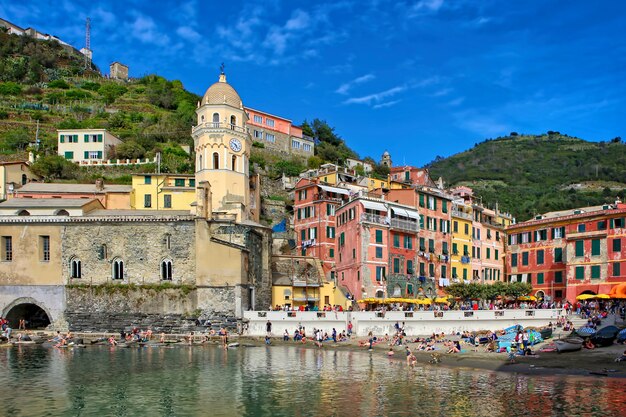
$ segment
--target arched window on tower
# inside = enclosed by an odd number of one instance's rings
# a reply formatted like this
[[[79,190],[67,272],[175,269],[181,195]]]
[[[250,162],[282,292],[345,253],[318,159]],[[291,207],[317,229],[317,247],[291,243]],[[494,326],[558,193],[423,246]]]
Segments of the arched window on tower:
[[[237,158],[234,154],[232,157],[231,166],[231,168],[234,172],[236,169],[236,160]]]
[[[215,128],[219,127],[219,115],[218,113],[214,113],[212,117],[213,125]]]
[[[201,123],[204,123],[205,117],[204,115],[201,115]]]
[[[115,280],[123,280],[124,278],[124,264],[123,260],[118,258],[118,259],[113,260],[112,265],[112,279]]]
[[[199,155],[198,160],[198,169],[196,170],[201,171],[203,168],[203,159],[202,155]]]
[[[76,258],[72,258],[70,262],[70,278],[76,279],[81,278],[82,278],[82,272],[81,263],[80,259]]]
[[[230,121],[230,128],[233,130],[235,130],[236,122],[236,116],[232,115],[231,114]]]
[[[168,259],[166,259],[161,262],[161,279],[171,281],[172,279],[172,261]]]
[[[214,154],[213,152],[213,169],[219,169],[219,155],[216,151]]]
[[[27,184],[28,180],[27,176],[26,174],[22,174],[22,180],[21,178],[22,185],[23,185]]]

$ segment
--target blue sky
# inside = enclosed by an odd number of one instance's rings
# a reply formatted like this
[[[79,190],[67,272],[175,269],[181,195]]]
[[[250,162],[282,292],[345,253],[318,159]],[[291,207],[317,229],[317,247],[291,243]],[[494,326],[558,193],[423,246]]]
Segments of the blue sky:
[[[79,48],[84,46],[84,21],[88,15],[92,22],[91,43],[96,64],[106,72],[112,60],[129,64],[132,77],[153,73],[182,81],[186,88],[200,95],[217,79],[220,62],[225,62],[228,81],[237,89],[246,105],[291,119],[296,123],[316,117],[327,120],[359,155],[379,158],[385,148],[391,152],[395,164],[423,165],[439,155],[447,156],[460,152],[487,138],[505,135],[510,132],[537,133],[553,130],[590,140],[609,140],[619,135],[626,140],[626,1],[570,1],[532,0],[523,2],[451,0],[337,0],[329,2],[275,1],[254,2],[226,1],[60,1],[0,0],[0,16],[24,27],[31,26],[57,36]]]

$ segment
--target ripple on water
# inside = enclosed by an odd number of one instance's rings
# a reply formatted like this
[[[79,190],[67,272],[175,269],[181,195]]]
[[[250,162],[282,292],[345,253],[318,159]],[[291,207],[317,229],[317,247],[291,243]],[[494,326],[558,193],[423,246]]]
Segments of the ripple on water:
[[[8,348],[0,351],[0,387],[15,387],[16,396],[6,396],[1,409],[9,415],[32,416],[50,415],[181,416],[207,415],[218,416],[411,416],[422,415],[465,416],[622,416],[626,407],[626,392],[622,379],[532,376],[427,366],[408,369],[403,361],[391,360],[379,353],[321,350],[279,346],[223,350],[210,346],[197,347],[117,349],[105,347],[71,350],[44,349],[37,347]]]

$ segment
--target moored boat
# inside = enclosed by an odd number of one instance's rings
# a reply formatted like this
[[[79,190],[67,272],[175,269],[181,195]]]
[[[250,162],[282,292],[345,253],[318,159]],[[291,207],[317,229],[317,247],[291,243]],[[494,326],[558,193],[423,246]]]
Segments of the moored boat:
[[[578,337],[566,337],[568,338],[556,340],[554,341],[557,351],[560,353],[580,350],[584,341],[582,338]]]
[[[595,346],[600,347],[611,346],[614,342],[617,336],[619,329],[615,326],[607,326],[597,331],[597,333],[591,337],[591,341]]]
[[[549,338],[552,336],[553,332],[552,328],[543,328],[545,329],[541,329],[540,332],[542,339],[544,339],[544,340]]]

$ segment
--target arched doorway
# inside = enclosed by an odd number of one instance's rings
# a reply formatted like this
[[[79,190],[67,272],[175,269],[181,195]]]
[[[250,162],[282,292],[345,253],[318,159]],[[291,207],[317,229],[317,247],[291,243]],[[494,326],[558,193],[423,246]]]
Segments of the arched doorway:
[[[18,329],[20,319],[26,320],[26,329],[44,329],[51,323],[50,318],[45,310],[36,304],[25,302],[14,305],[6,312],[5,317],[9,322],[10,326],[14,329]]]
[[[545,292],[541,290],[539,290],[535,293],[535,297],[538,299],[536,300],[543,300],[545,297]]]

